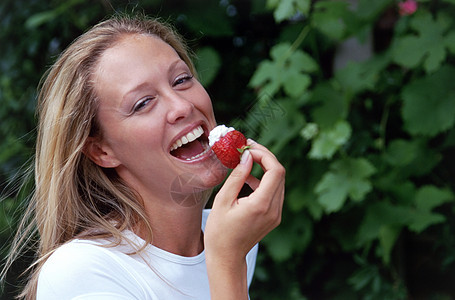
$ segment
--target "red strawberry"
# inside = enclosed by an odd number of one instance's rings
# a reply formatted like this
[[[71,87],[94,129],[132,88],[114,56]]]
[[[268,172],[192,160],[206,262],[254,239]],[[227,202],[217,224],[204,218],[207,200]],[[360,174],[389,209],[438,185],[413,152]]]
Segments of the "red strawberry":
[[[223,125],[219,125],[210,134],[209,138],[209,142],[212,149],[222,164],[231,169],[235,168],[240,161],[241,156],[244,151],[249,148],[247,145],[247,141],[244,135],[240,132],[231,127],[230,129]]]

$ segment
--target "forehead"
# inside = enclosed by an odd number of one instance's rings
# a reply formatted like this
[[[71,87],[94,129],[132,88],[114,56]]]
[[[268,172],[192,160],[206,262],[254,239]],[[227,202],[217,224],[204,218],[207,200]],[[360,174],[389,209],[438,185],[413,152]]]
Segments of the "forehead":
[[[118,69],[122,67],[131,67],[137,64],[140,65],[145,62],[164,62],[175,59],[179,57],[176,51],[168,44],[154,35],[130,34],[121,37],[120,40],[111,47],[105,50],[101,56],[97,65],[95,72],[104,70],[105,69]]]
[[[176,51],[168,44],[159,38],[151,35],[142,35],[137,34],[124,36],[113,46],[107,49],[101,56],[94,70],[93,79],[96,92],[100,97],[113,95],[104,95],[107,89],[112,89],[118,92],[124,92],[128,89],[137,84],[138,81],[144,81],[151,80],[153,76],[161,75],[166,73],[169,66],[180,58]]]

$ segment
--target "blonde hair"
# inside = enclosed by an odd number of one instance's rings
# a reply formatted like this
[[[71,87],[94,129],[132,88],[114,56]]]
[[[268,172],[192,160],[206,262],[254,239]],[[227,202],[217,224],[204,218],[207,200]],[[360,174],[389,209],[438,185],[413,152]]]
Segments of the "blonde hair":
[[[82,153],[88,137],[102,134],[96,121],[97,106],[98,102],[92,80],[94,69],[104,51],[113,46],[125,35],[138,34],[156,36],[173,47],[195,75],[195,70],[186,47],[179,35],[169,26],[160,21],[142,16],[131,17],[123,16],[116,16],[100,23],[75,40],[60,56],[44,77],[38,100],[37,112],[39,116],[38,131],[34,169],[35,189],[31,196],[29,205],[13,243],[11,253],[1,274],[3,280],[7,270],[24,249],[33,235],[39,234],[37,259],[31,268],[31,276],[20,297],[27,299],[35,299],[39,270],[49,256],[58,247],[76,237],[85,238],[113,237],[118,244],[121,240],[121,230],[131,229],[138,225],[144,226],[148,232],[146,243],[152,242],[152,233],[140,197],[117,176],[114,170],[101,168]]]

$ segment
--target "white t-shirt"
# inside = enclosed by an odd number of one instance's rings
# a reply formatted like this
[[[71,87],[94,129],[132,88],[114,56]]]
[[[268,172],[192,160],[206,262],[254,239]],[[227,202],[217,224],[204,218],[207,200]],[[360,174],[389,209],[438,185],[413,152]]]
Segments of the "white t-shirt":
[[[94,300],[137,299],[161,299],[183,300],[194,299],[210,299],[209,288],[204,251],[193,257],[186,257],[167,252],[152,245],[148,245],[140,255],[128,253],[134,252],[134,248],[127,244],[113,247],[101,247],[108,242],[101,240],[74,240],[58,248],[44,264],[39,275],[37,293],[37,300],[90,299]],[[247,269],[248,287],[251,282],[254,270],[258,244],[247,254]],[[143,240],[130,231],[126,231],[125,236],[139,245],[143,244]],[[204,209],[202,223],[202,229],[204,229],[209,211]]]

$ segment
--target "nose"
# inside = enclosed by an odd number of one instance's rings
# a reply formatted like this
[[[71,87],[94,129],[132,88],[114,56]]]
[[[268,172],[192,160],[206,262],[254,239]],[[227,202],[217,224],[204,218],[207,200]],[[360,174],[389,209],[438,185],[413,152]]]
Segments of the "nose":
[[[167,97],[168,107],[167,119],[169,123],[173,124],[174,123],[189,116],[192,112],[194,108],[194,104],[192,102],[175,92]]]

